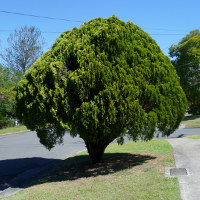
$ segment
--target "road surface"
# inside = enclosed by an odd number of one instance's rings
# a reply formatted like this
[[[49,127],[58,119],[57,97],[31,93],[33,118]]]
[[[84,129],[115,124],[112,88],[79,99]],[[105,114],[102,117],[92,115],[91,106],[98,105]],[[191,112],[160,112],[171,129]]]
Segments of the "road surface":
[[[64,141],[63,145],[58,145],[50,151],[40,144],[39,140],[35,132],[26,132],[24,133],[16,134],[4,136],[0,136],[0,198],[7,196],[12,193],[18,192],[20,188],[24,188],[38,177],[54,170],[62,160],[71,155],[77,152],[85,149],[85,145],[82,139],[78,137],[72,138],[68,133],[64,137]]]

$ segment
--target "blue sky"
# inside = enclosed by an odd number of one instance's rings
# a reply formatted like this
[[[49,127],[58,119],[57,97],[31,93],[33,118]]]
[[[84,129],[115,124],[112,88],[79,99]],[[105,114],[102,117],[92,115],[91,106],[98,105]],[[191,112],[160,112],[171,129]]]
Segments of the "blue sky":
[[[99,1],[91,0],[15,0],[7,0],[5,1],[1,1],[1,5],[0,10],[3,11],[7,11],[51,17],[82,21],[88,21],[91,19],[98,17],[108,17],[114,15],[126,22],[131,21],[150,34],[152,38],[154,38],[160,47],[167,56],[168,52],[168,48],[173,44],[176,44],[187,34],[192,30],[200,28],[200,11],[199,13],[200,4],[200,0],[103,0]],[[67,30],[71,30],[74,26],[79,27],[83,23],[77,22],[71,22],[36,18],[2,13],[0,12],[0,39],[2,48],[6,46],[6,40],[12,30],[24,25],[31,26],[35,26],[43,32],[61,32],[59,33],[42,33],[47,43],[43,50],[45,51],[52,46],[57,37],[59,37],[60,33]]]

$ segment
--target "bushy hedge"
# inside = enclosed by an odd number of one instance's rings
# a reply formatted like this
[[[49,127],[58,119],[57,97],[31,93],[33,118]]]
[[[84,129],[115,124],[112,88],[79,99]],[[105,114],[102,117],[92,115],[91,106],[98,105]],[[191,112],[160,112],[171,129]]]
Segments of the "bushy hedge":
[[[137,26],[130,22],[125,23],[114,16],[105,19],[98,18],[83,24],[79,29],[75,27],[70,31],[64,32],[56,41],[52,48],[36,61],[24,76],[18,85],[16,102],[17,116],[29,129],[36,130],[41,142],[49,149],[53,147],[56,143],[62,142],[62,137],[65,133],[65,130],[70,130],[70,134],[73,136],[79,135],[85,141],[88,151],[93,162],[99,162],[107,145],[117,137],[121,143],[126,132],[134,141],[140,138],[148,140],[153,137],[157,127],[164,135],[169,135],[178,127],[184,115],[186,107],[186,99],[173,66],[167,56],[164,55],[157,44],[150,36]]]

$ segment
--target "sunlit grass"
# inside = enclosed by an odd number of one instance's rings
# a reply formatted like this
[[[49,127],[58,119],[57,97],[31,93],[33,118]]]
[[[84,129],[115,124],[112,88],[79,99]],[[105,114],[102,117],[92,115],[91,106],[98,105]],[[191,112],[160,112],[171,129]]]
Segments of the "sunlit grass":
[[[186,116],[182,123],[186,124],[186,128],[195,127],[200,127],[200,116],[188,116],[187,118]]]
[[[0,129],[0,135],[5,134],[11,133],[15,133],[28,130],[25,126],[18,126],[14,127],[10,127],[5,129]]]
[[[66,200],[70,199],[77,200],[103,200],[107,199],[112,200],[130,199],[141,200],[158,200],[162,199],[175,200],[181,200],[178,182],[177,178],[165,178],[164,171],[165,166],[174,166],[174,159],[171,145],[165,140],[158,139],[147,142],[140,141],[136,143],[132,142],[125,143],[123,146],[116,144],[110,145],[106,150],[103,163],[93,165],[90,161],[87,153],[85,152],[66,160],[57,172],[41,180],[35,185],[29,188],[25,189],[14,195],[3,200]]]
[[[191,135],[187,136],[187,138],[192,139],[200,139],[200,135]]]

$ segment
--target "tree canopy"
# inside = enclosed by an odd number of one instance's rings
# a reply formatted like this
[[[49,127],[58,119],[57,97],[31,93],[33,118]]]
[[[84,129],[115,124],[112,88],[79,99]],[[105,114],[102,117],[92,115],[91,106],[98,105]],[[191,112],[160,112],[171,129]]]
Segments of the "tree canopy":
[[[178,45],[172,45],[169,52],[171,56],[175,58],[172,62],[174,65],[178,75],[180,78],[180,82],[183,89],[187,97],[189,110],[188,111],[193,114],[200,114],[200,34],[199,30],[195,30],[190,32],[190,34],[189,34],[181,40]]]
[[[171,134],[179,125],[185,113],[186,105],[186,99],[173,66],[168,57],[164,55],[156,43],[150,36],[137,26],[130,22],[125,23],[114,16],[105,19],[99,18],[95,19],[83,24],[79,29],[75,27],[70,31],[64,32],[56,41],[50,50],[43,54],[24,75],[17,88],[16,107],[18,117],[30,130],[36,130],[41,143],[50,149],[57,143],[62,142],[62,138],[66,130],[70,130],[70,135],[74,136],[78,135],[84,140],[90,156],[93,162],[100,162],[105,149],[110,142],[117,138],[119,142],[123,142],[123,136],[126,134],[135,141],[139,139],[150,140],[154,135],[157,127],[165,136]]]
[[[14,89],[17,83],[16,82],[16,76],[11,73],[10,69],[6,68],[1,65],[0,66],[0,129],[8,126],[12,124],[9,123],[12,123],[11,120],[14,116],[14,107],[15,93]]]

